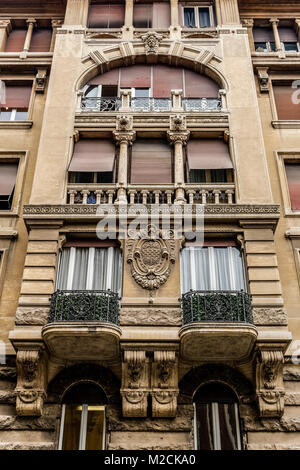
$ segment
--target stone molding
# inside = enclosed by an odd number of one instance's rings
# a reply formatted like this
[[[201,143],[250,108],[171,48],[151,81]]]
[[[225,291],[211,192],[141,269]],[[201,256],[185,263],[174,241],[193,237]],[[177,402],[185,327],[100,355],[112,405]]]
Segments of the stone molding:
[[[120,314],[120,325],[153,325],[160,326],[164,325],[171,326],[182,326],[181,313],[181,308],[145,307],[122,307]]]

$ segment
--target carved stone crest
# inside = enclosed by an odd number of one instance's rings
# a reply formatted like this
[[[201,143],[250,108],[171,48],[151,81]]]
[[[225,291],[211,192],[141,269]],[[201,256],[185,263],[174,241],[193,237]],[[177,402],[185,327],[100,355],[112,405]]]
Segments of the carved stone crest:
[[[158,53],[159,45],[161,41],[163,38],[163,36],[155,32],[148,32],[148,33],[141,36],[142,41],[144,42],[145,50],[147,55],[153,54],[157,54]]]
[[[128,254],[127,257],[127,261],[131,266],[131,272],[132,276],[139,285],[145,289],[152,290],[157,289],[167,281],[171,271],[171,265],[175,263],[175,242],[171,239],[163,239],[161,231],[152,225],[153,226],[148,226],[147,234],[141,232],[141,238],[137,240],[129,239],[127,243]]]

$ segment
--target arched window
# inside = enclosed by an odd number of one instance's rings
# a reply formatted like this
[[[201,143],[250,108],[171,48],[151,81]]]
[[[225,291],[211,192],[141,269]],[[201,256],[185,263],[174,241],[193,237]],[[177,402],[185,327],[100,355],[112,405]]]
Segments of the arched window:
[[[106,396],[102,389],[97,384],[90,382],[82,382],[71,387],[66,393],[63,398],[60,432],[58,450],[105,450],[105,406],[107,402]]]
[[[194,396],[194,408],[195,412],[194,416],[195,424],[195,447],[199,450],[242,450],[239,414],[238,401],[236,396],[232,389],[225,385],[217,382],[200,386]]]

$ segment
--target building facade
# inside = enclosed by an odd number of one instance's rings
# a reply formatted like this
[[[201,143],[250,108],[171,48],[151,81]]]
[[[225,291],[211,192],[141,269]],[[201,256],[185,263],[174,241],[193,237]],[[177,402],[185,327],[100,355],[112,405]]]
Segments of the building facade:
[[[0,8],[0,356],[0,449],[104,449],[113,450],[300,449],[300,260],[300,143],[300,10],[298,1],[217,0],[213,1],[53,0],[47,2],[8,0]]]

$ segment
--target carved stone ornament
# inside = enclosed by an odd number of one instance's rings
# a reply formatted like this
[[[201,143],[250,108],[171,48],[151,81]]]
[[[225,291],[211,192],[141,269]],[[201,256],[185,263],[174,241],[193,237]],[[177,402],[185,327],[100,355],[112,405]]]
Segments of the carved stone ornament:
[[[158,54],[158,51],[161,40],[162,42],[163,37],[162,35],[155,32],[149,32],[141,36],[141,38],[143,42],[145,47],[146,55],[157,54]]]
[[[186,130],[186,117],[180,114],[176,114],[175,116],[170,116],[170,127],[171,131],[177,131]]]
[[[269,68],[267,67],[258,67],[257,70],[258,77],[260,89],[261,92],[268,92],[269,90],[269,77],[268,72]]]
[[[281,417],[284,410],[284,397],[285,393],[283,385],[283,377],[282,379],[284,358],[282,350],[268,349],[260,349],[258,355],[256,373],[256,379],[257,393],[260,416],[265,418],[268,417]]]
[[[145,351],[133,350],[124,350],[124,360],[122,364],[122,387],[121,391],[122,399],[122,408],[124,417],[143,417],[147,416],[147,399],[149,390],[148,363],[146,360],[146,355]]]
[[[155,226],[149,225],[146,233],[141,230],[141,239],[136,240],[130,239],[127,242],[127,251],[128,249],[127,261],[131,266],[131,274],[135,281],[143,288],[149,290],[157,289],[166,282],[169,277],[171,270],[171,265],[175,263],[175,241],[171,239],[162,239],[162,233]]]
[[[154,361],[152,365],[152,389],[151,393],[152,397],[152,417],[175,417],[177,408],[178,381],[176,354],[174,350],[166,351],[154,351]]]
[[[116,129],[120,131],[127,131],[132,130],[133,124],[133,120],[132,116],[122,115],[121,116],[117,116],[116,121]]]
[[[37,74],[36,77],[36,92],[40,93],[44,93],[46,82],[47,74],[47,70],[45,69],[39,69]]]
[[[43,346],[39,344],[34,345],[28,345],[27,349],[19,349],[17,353],[17,364],[18,378],[16,390],[15,389],[17,395],[16,404],[17,414],[31,416],[40,416],[42,413],[44,399],[46,395],[45,391],[46,387],[46,373],[45,356]]]
[[[169,418],[176,416],[177,406],[177,400],[178,390],[156,390],[151,392],[152,400],[152,417]]]

